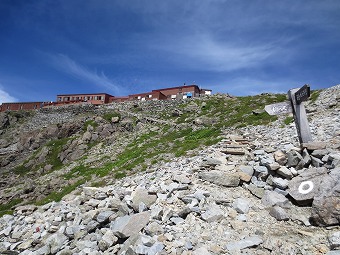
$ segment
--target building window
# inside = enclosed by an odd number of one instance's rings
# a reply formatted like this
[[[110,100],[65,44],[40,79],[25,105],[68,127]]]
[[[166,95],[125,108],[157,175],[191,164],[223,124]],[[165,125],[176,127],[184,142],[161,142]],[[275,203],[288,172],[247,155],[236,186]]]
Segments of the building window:
[[[98,100],[102,100],[102,97],[100,96],[98,96]]]
[[[62,101],[62,98],[60,97],[58,97],[58,102]]]

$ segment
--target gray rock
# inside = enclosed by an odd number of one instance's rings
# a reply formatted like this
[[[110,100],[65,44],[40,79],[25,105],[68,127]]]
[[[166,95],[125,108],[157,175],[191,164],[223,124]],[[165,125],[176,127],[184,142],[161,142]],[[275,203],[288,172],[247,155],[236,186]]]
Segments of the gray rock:
[[[181,175],[177,174],[173,176],[173,180],[180,183],[185,184],[189,184],[191,183],[191,179],[186,176],[187,175]]]
[[[273,171],[277,171],[280,167],[280,164],[277,162],[273,162],[275,163],[270,164],[267,166],[269,170]]]
[[[265,191],[263,188],[260,188],[255,185],[251,183],[251,184],[248,185],[247,188],[253,195],[261,199],[264,195]]]
[[[280,221],[284,221],[289,220],[289,217],[286,211],[282,208],[278,206],[275,206],[270,209],[269,214],[277,220]]]
[[[141,188],[137,189],[136,190],[132,195],[132,206],[136,212],[138,212],[140,203],[142,203],[148,208],[150,208],[151,205],[154,204],[157,198],[157,196],[155,195],[149,195],[148,191],[144,189],[139,189]]]
[[[267,177],[269,173],[268,174],[268,170],[267,167],[263,166],[256,166],[254,167],[255,175],[256,175],[258,179],[265,180],[266,180]]]
[[[262,238],[258,236],[250,236],[252,237],[248,237],[236,242],[232,242],[227,244],[226,247],[227,250],[232,251],[236,251],[248,248],[255,247],[259,245],[264,242],[263,241]]]
[[[272,156],[267,154],[268,155],[260,156],[259,155],[260,159],[260,165],[263,166],[268,167],[275,162],[274,158]]]
[[[192,253],[192,255],[211,255],[211,254],[206,247],[202,247],[195,249]]]
[[[292,150],[287,153],[288,160],[287,163],[287,167],[296,167],[303,158],[302,157],[299,153],[294,150]]]
[[[327,173],[327,168],[310,168],[298,176],[289,181],[288,188],[289,195],[295,200],[298,204],[303,205],[311,204],[315,195],[316,195],[318,190],[320,186],[320,182]]]
[[[91,232],[95,230],[99,225],[99,223],[97,221],[93,220],[91,220],[86,226],[86,230],[87,232]]]
[[[325,175],[321,178],[319,186],[317,191],[315,194],[312,206],[312,214],[311,218],[314,223],[321,226],[338,225],[340,224],[340,206],[339,208],[340,202],[340,168],[335,168],[337,169],[333,169],[329,175]]]
[[[274,152],[274,158],[277,163],[283,166],[287,163],[288,159],[287,155],[283,152],[279,150],[279,151]]]
[[[112,222],[110,227],[113,232],[117,237],[121,238],[125,238],[138,234],[138,232],[146,226],[149,221],[150,216],[150,212],[148,211],[146,212],[138,213],[130,216],[126,215],[122,217],[117,218],[114,222]]]
[[[163,243],[159,242],[155,242],[148,250],[148,251],[147,255],[156,255],[160,253],[164,248],[165,247]]]
[[[317,158],[321,159],[328,154],[329,154],[329,151],[326,149],[322,149],[320,150],[314,150],[311,154],[311,156],[313,156]]]
[[[230,173],[232,174],[226,173],[222,173],[219,171],[214,170],[209,172],[204,172],[199,175],[200,178],[206,181],[208,181],[217,185],[228,187],[236,187],[238,186],[240,182],[240,178],[238,174],[236,173]]]
[[[247,199],[241,198],[237,198],[233,203],[233,207],[238,213],[247,214],[249,211],[250,203]]]
[[[97,217],[97,221],[101,224],[104,224],[109,222],[109,217],[113,214],[115,213],[112,211],[103,211],[99,213]]]
[[[318,158],[317,158],[313,156],[311,156],[311,164],[315,167],[322,167],[324,165],[323,161]]]
[[[339,249],[340,247],[340,231],[339,231],[337,232],[336,232],[330,235],[328,238],[330,244],[330,248],[333,250],[335,249]]]
[[[252,176],[254,174],[254,170],[252,166],[241,165],[240,167],[239,165],[239,171],[244,173],[250,176]]]
[[[53,254],[55,254],[62,249],[62,248],[68,241],[68,237],[61,233],[56,233],[54,234],[53,234],[43,241],[43,244],[50,246],[50,252]]]
[[[293,176],[292,172],[291,171],[291,170],[284,166],[281,166],[276,172],[280,175],[286,178],[291,179]]]
[[[164,232],[163,225],[162,227],[159,223],[155,222],[151,222],[150,225],[149,223],[145,229],[146,233],[151,236],[163,234]]]
[[[329,251],[324,255],[340,255],[340,250],[334,250],[333,251]]]
[[[328,161],[328,163],[331,167],[332,168],[340,167],[340,154],[336,154],[332,153],[334,154],[329,154]]]
[[[253,151],[254,155],[264,155],[265,153],[265,151],[261,149],[257,150],[255,150]]]
[[[289,194],[288,191],[277,188],[276,189],[275,187],[274,192],[276,192],[285,196],[287,196]]]
[[[90,141],[91,141],[92,135],[89,131],[86,131],[83,135],[82,140],[86,143]]]
[[[290,206],[289,201],[285,196],[274,191],[265,191],[265,193],[261,200],[262,204],[267,207],[271,207],[277,205],[285,208]]]
[[[182,224],[184,221],[184,219],[180,217],[171,217],[170,220],[172,222],[176,225],[178,224]]]
[[[285,190],[288,186],[289,181],[287,179],[283,179],[279,177],[273,177],[272,180],[274,186],[280,189]]]
[[[116,244],[118,240],[118,239],[110,229],[108,229],[102,237],[102,240],[106,242],[108,245],[108,247],[112,247],[111,246]]]
[[[211,205],[208,210],[201,215],[202,219],[209,223],[211,222],[218,221],[223,218],[224,214],[224,212],[220,207],[216,205]]]
[[[326,143],[324,142],[312,141],[314,142],[303,143],[302,146],[303,147],[307,149],[308,150],[314,151],[315,150],[321,150],[326,148]]]
[[[203,161],[203,164],[210,166],[214,166],[222,164],[222,161],[221,161],[217,159],[208,157],[209,158],[205,158]]]
[[[259,180],[254,176],[253,177],[252,175],[251,182],[259,188],[264,188],[266,186],[266,182]]]

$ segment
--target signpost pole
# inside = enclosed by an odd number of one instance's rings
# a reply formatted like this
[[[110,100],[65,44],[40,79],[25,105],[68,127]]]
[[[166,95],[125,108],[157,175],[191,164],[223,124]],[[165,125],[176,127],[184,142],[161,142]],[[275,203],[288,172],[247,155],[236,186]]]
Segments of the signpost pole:
[[[312,141],[312,138],[310,129],[309,124],[307,118],[306,111],[303,102],[297,102],[296,99],[296,95],[295,97],[296,92],[300,91],[300,89],[292,89],[288,91],[288,96],[292,106],[293,110],[294,117],[295,123],[297,130],[300,143],[300,144],[310,142]]]

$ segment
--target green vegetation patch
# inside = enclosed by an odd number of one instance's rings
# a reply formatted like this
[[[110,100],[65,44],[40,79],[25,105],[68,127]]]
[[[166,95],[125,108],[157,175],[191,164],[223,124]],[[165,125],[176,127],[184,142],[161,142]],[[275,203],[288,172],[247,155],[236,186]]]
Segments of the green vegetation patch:
[[[316,101],[318,98],[321,92],[321,90],[316,90],[312,91],[312,92],[310,96],[310,100],[312,103],[316,102]]]
[[[84,123],[83,131],[87,131],[88,126],[92,126],[95,130],[98,125],[98,123],[93,120],[89,120]]]
[[[63,165],[61,161],[58,156],[60,152],[61,152],[63,147],[71,138],[65,138],[52,141],[51,141],[45,145],[50,148],[50,151],[48,155],[47,156],[45,163],[49,164],[53,166],[52,169],[55,170],[60,169],[62,166]]]
[[[287,116],[283,121],[285,125],[289,125],[289,124],[294,122],[294,117],[292,116]]]
[[[107,120],[105,121],[111,122],[112,118],[115,117],[119,117],[120,120],[121,116],[120,113],[114,112],[109,112],[111,113],[106,113],[103,115],[103,119]]]
[[[51,193],[43,199],[35,202],[35,204],[39,206],[40,205],[46,204],[53,201],[59,202],[64,196],[70,193],[82,184],[86,183],[85,182],[84,180],[80,180],[75,183],[75,184],[64,187],[61,191],[57,192],[53,192]]]
[[[1,217],[6,214],[13,214],[13,212],[12,207],[22,202],[22,199],[14,199],[9,202],[10,203],[5,204],[1,204],[0,207],[0,217]]]
[[[49,153],[46,157],[46,159],[43,163],[28,167],[25,166],[29,161],[34,159],[39,153],[42,149],[42,148],[39,149],[33,153],[31,157],[30,157],[26,160],[20,165],[13,169],[13,172],[17,174],[24,175],[37,170],[45,165],[52,165],[52,171],[60,169],[63,165],[58,156],[61,151],[63,147],[71,138],[64,138],[62,139],[54,140],[47,143],[46,145],[49,149]]]
[[[277,120],[277,116],[271,116],[263,110],[266,105],[285,101],[287,96],[283,94],[260,94],[262,95],[240,97],[228,98],[218,95],[212,96],[203,101],[198,100],[192,101],[197,104],[199,109],[198,113],[194,112],[185,112],[180,116],[171,118],[178,123],[185,123],[192,120],[197,117],[204,116],[213,118],[217,120],[213,126],[217,128],[230,127],[243,127],[249,125],[264,125],[276,120]],[[184,109],[189,104],[183,104],[179,108]]]

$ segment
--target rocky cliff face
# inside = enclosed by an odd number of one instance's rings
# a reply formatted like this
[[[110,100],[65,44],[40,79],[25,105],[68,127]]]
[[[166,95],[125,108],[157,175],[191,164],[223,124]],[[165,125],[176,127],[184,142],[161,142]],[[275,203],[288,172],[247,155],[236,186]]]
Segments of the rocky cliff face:
[[[310,100],[306,106],[314,142],[300,146],[294,125],[284,116],[268,125],[223,128],[214,145],[193,148],[190,154],[178,157],[171,153],[172,148],[179,150],[184,148],[174,146],[182,140],[194,142],[203,129],[205,136],[210,135],[204,127],[218,125],[226,116],[210,107],[210,101],[191,102],[180,106],[174,102],[141,104],[130,103],[98,108],[52,109],[15,119],[10,114],[0,119],[3,123],[1,157],[6,158],[9,163],[2,163],[3,176],[1,198],[5,204],[18,198],[22,201],[42,199],[53,191],[75,185],[80,186],[58,202],[46,200],[44,206],[19,204],[15,206],[13,215],[4,215],[0,220],[0,251],[15,254],[231,254],[338,254],[340,247],[340,85],[321,92],[315,101]],[[121,179],[114,179],[112,175],[105,175],[102,180],[109,184],[102,187],[94,187],[92,177],[78,183],[89,172],[99,179],[107,167],[113,174],[123,163],[124,169],[131,165],[132,159],[128,157],[121,158],[120,153],[126,146],[139,153],[131,156],[154,154],[154,149],[144,146],[149,140],[158,141],[157,136],[163,139],[163,144],[150,143],[163,153],[147,165],[146,172],[137,172],[143,163],[133,165],[131,174]],[[168,132],[172,129],[179,133],[188,128],[195,131],[164,144],[166,136],[160,136],[160,132]],[[18,166],[16,174],[10,173],[14,166]],[[263,114],[255,108],[252,115]],[[50,156],[56,154],[57,164]],[[118,163],[110,166],[111,159]],[[235,100],[226,96],[223,100]],[[20,178],[27,180],[20,184]]]

